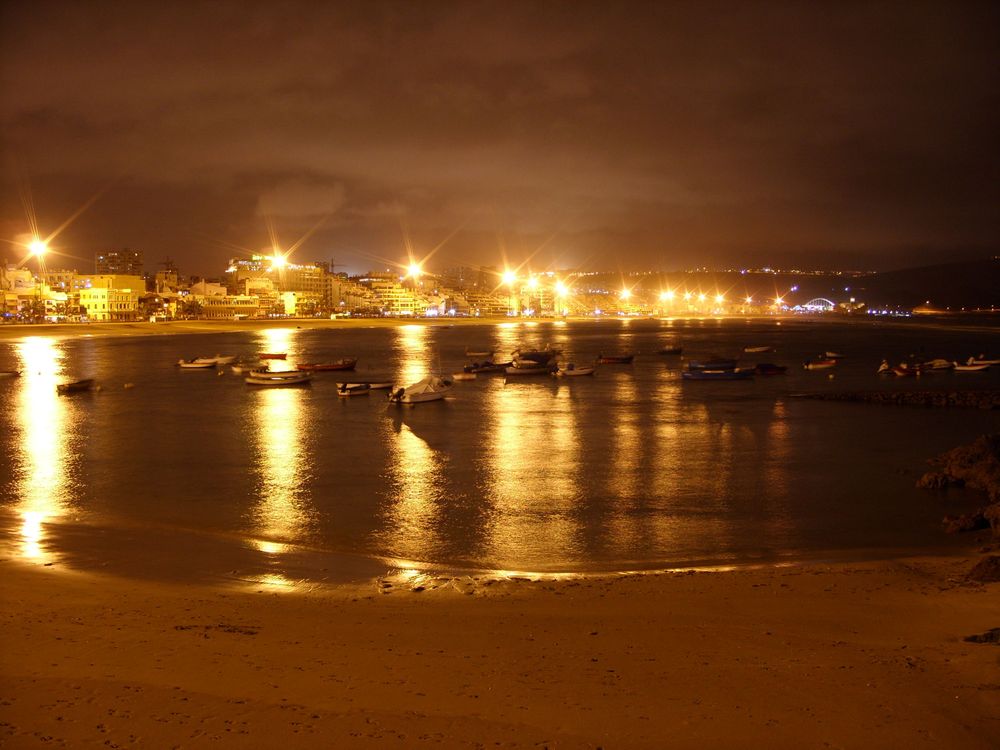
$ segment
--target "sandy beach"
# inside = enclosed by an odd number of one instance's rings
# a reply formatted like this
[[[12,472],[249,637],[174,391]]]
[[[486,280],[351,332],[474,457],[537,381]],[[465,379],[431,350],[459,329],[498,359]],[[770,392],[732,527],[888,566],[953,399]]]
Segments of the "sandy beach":
[[[1000,625],[1000,584],[972,584],[963,577],[979,555],[954,557],[538,581],[461,577],[404,582],[384,579],[365,584],[296,590],[150,583],[4,561],[1,735],[4,747],[287,747],[679,747],[993,748],[1000,743],[1000,649],[962,639]]]

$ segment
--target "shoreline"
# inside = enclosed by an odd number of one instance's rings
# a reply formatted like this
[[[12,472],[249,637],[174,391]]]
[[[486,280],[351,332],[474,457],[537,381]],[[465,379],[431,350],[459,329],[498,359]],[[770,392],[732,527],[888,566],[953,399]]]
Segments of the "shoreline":
[[[866,316],[808,317],[790,314],[760,316],[715,316],[709,315],[616,317],[573,316],[564,318],[467,317],[459,318],[341,318],[334,320],[322,318],[294,318],[270,320],[194,320],[151,323],[147,321],[39,324],[0,324],[0,341],[15,341],[33,337],[74,338],[135,337],[171,335],[238,333],[292,327],[307,330],[387,328],[415,325],[435,327],[556,324],[569,322],[578,323],[673,321],[737,321],[742,323],[807,324],[863,324],[883,326],[925,327],[943,325],[949,322],[926,319],[908,319],[904,321]],[[1000,333],[1000,328],[970,326],[962,320],[954,329]]]
[[[958,555],[717,572],[678,572],[561,580],[480,580],[463,575],[433,587],[415,577],[287,592],[273,586],[241,591],[222,585],[176,585],[2,562],[4,648],[0,654],[0,735],[10,747],[119,745],[203,747],[220,742],[233,747],[462,747],[497,742],[509,747],[663,747],[761,746],[922,747],[990,748],[1000,741],[1000,695],[995,646],[962,640],[1000,625],[1000,584],[974,584],[963,579],[975,556]]]

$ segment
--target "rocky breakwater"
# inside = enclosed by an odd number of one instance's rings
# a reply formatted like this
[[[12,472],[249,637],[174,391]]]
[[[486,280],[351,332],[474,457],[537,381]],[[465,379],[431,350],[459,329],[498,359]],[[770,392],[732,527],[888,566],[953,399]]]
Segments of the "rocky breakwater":
[[[961,486],[985,492],[989,502],[975,512],[959,516],[946,516],[943,522],[946,530],[950,533],[992,528],[994,534],[1000,537],[1000,433],[980,436],[970,444],[957,447],[929,461],[936,469],[926,473],[917,482],[918,487],[928,489],[942,489],[953,486]]]
[[[856,391],[803,394],[803,397],[820,400],[859,402],[889,405],[905,405],[929,407],[973,408],[982,409],[1000,409],[1000,390],[927,391],[892,391],[874,390],[872,391]]]

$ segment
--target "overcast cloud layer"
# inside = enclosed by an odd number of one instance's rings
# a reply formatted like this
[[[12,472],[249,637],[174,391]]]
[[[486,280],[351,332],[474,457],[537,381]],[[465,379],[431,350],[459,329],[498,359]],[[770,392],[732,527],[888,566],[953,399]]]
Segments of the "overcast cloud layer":
[[[414,3],[7,3],[0,19],[3,173],[0,188],[0,237],[11,239],[28,229],[20,194],[29,184],[43,234],[55,228],[94,193],[107,190],[56,242],[83,269],[96,248],[126,245],[145,249],[150,266],[169,254],[188,272],[218,274],[230,256],[267,246],[269,223],[287,246],[313,228],[294,258],[336,260],[354,271],[405,259],[404,230],[420,255],[442,243],[430,263],[499,263],[502,248],[513,263],[531,256],[534,268],[576,266],[614,270],[755,264],[884,268],[995,254],[1000,225],[998,64],[1000,14],[995,3]]]

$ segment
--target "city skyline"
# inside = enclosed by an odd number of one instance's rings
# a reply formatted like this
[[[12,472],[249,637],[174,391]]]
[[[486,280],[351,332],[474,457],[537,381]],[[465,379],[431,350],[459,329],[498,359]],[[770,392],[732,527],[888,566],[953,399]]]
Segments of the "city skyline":
[[[500,265],[630,271],[742,265],[882,270],[995,255],[998,225],[996,72],[992,60],[998,10],[987,4],[880,4],[835,9],[777,4],[607,7],[592,3],[409,5],[197,4],[177,7],[50,3],[3,7],[4,170],[0,190],[0,236],[12,243],[31,232],[24,195],[42,235],[66,225],[52,246],[72,258],[89,258],[102,247],[137,247],[206,276],[231,257],[278,244],[300,262],[334,259],[353,271],[431,257],[442,265]],[[46,30],[40,47],[32,29]]]

